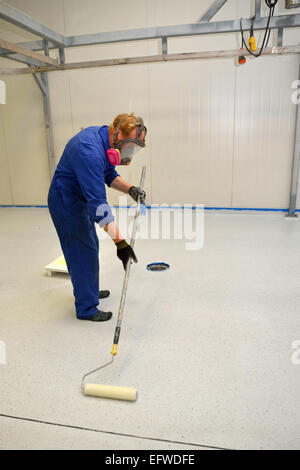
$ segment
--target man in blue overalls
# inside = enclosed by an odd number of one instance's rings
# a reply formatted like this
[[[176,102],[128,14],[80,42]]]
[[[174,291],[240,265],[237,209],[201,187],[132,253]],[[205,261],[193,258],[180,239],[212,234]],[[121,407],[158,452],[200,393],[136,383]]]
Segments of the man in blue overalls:
[[[112,316],[112,312],[104,312],[98,309],[99,298],[109,297],[110,291],[99,291],[99,242],[95,227],[96,222],[109,234],[116,245],[118,258],[122,261],[124,269],[130,259],[137,262],[134,251],[121,235],[114,221],[110,206],[107,202],[105,184],[117,190],[128,194],[136,201],[145,202],[146,193],[139,188],[129,184],[115,171],[115,165],[128,165],[136,152],[145,146],[145,138],[147,130],[141,118],[132,113],[118,115],[111,126],[95,126],[84,129],[69,141],[58,164],[50,186],[48,201],[49,210],[60,241],[61,246],[71,278],[75,300],[76,314],[78,319],[97,321],[108,321]]]

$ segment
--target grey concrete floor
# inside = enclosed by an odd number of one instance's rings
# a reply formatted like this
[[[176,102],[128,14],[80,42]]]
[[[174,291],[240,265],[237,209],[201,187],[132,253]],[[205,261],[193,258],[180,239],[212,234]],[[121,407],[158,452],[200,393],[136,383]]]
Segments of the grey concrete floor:
[[[101,308],[114,311],[114,318],[109,322],[99,324],[75,320],[72,289],[68,275],[47,276],[43,267],[61,254],[57,237],[46,209],[30,208],[1,208],[0,213],[0,290],[1,296],[0,339],[6,346],[6,364],[0,364],[0,449],[194,449],[219,448],[242,449],[300,449],[300,406],[299,401],[300,367],[292,362],[293,342],[300,339],[300,224],[298,220],[286,219],[283,214],[205,214],[205,246],[199,251],[186,251],[184,240],[137,240],[135,249],[140,262],[132,267],[118,353],[113,365],[92,378],[93,382],[138,387],[138,400],[134,403],[85,397],[80,392],[81,376],[109,359],[123,280],[123,272],[111,240],[100,240],[101,288],[111,289],[111,297],[102,301]],[[167,261],[172,268],[164,273],[150,273],[144,267],[152,261]]]

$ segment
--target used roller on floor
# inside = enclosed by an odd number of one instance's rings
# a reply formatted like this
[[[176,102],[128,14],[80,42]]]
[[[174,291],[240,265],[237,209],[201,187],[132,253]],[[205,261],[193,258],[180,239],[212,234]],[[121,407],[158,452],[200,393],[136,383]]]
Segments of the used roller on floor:
[[[112,357],[110,361],[96,369],[84,375],[82,379],[81,389],[84,395],[130,401],[133,402],[137,399],[137,389],[128,387],[122,387],[97,384],[85,384],[86,377],[95,373],[113,363],[114,359],[117,354],[117,348],[119,340],[121,328],[123,314],[126,296],[129,277],[132,261],[130,260],[127,264],[124,279],[118,315],[117,324],[115,330],[114,338],[113,342]],[[132,248],[134,248],[137,225],[137,221],[141,211],[141,204],[139,199],[138,201],[134,221],[131,240],[130,244]],[[146,169],[145,165],[142,170],[140,188],[143,189]]]

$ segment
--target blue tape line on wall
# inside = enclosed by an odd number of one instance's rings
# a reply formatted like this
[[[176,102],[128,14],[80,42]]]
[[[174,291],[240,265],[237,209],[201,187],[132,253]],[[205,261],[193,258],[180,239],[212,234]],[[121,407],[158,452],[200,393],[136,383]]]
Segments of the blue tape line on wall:
[[[290,209],[274,208],[276,209],[268,208],[237,208],[215,207],[204,207],[204,210],[213,210],[220,211],[224,210],[231,211],[251,211],[272,212],[288,212]],[[48,205],[8,205],[0,204],[0,208],[48,208]],[[171,207],[153,207],[154,210],[160,209],[158,210],[165,209],[179,209],[182,210],[185,206],[175,207],[169,206]],[[130,210],[131,206],[111,206],[117,209],[120,208],[126,208]],[[202,210],[202,208],[198,208],[192,205],[188,209],[197,210]],[[145,206],[146,209],[152,209],[152,206]],[[297,209],[293,212],[299,213],[300,209]]]

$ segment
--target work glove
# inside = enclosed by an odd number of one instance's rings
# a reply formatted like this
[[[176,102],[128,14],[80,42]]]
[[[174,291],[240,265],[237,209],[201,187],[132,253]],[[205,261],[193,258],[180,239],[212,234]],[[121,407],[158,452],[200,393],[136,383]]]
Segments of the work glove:
[[[117,250],[117,254],[118,258],[122,261],[124,269],[125,271],[128,262],[131,258],[136,264],[138,261],[134,252],[130,245],[124,240],[120,241],[121,242],[116,243]]]
[[[129,194],[137,203],[139,198],[140,198],[140,203],[143,204],[145,200],[146,196],[146,192],[139,187],[131,186],[129,189]]]

